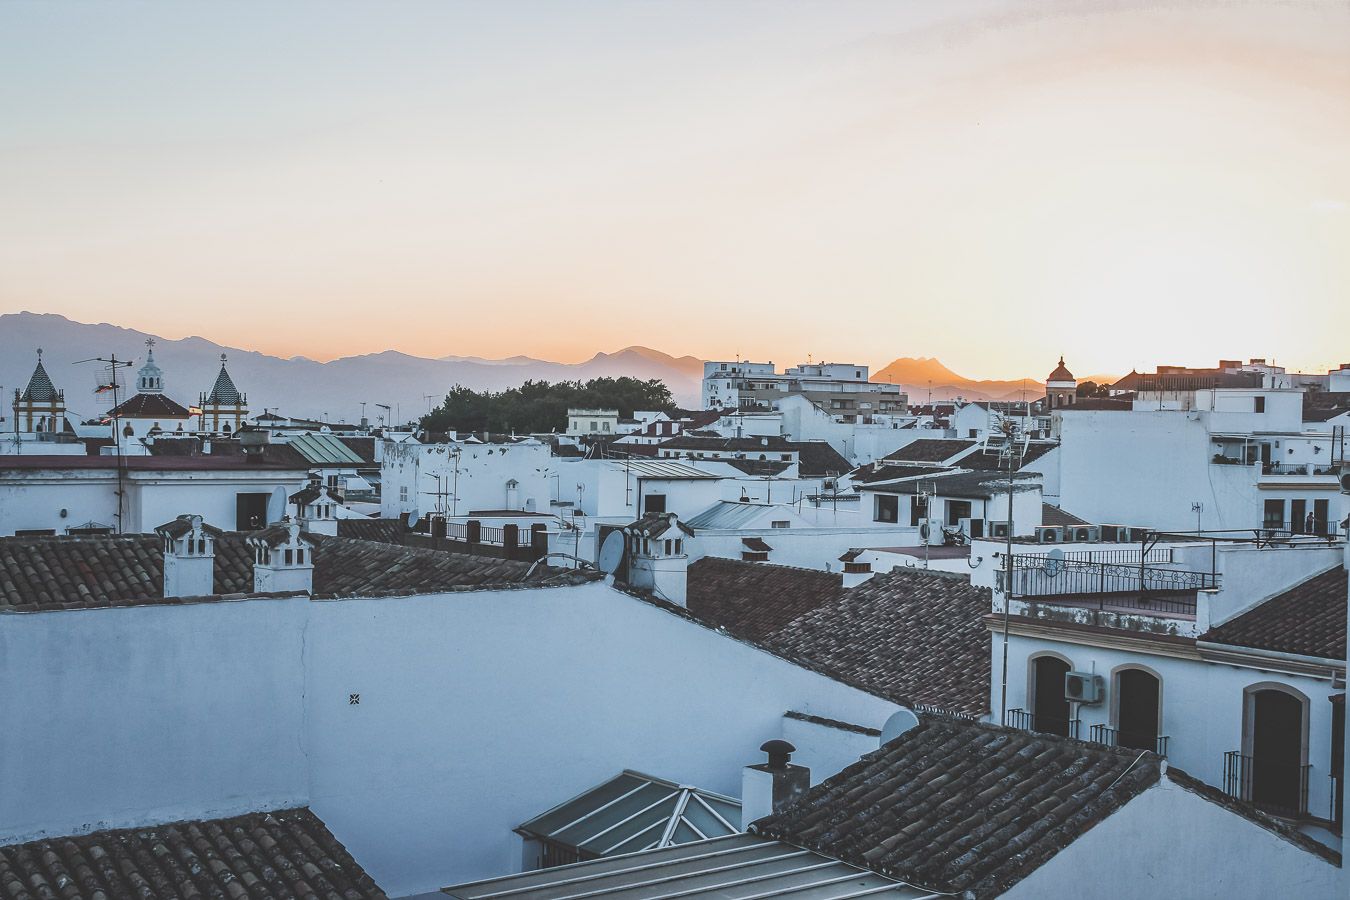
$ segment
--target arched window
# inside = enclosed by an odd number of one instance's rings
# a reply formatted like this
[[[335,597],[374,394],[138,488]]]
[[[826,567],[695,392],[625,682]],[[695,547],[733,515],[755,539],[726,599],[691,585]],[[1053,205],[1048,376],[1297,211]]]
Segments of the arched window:
[[[1123,747],[1160,752],[1159,741],[1161,726],[1161,681],[1155,674],[1142,668],[1130,667],[1116,671],[1114,688],[1116,729],[1115,744]]]
[[[1307,811],[1308,774],[1307,770],[1308,700],[1305,695],[1285,685],[1271,681],[1249,686],[1244,693],[1244,747],[1238,770],[1243,797],[1270,811],[1286,815],[1301,815]]]
[[[1030,671],[1033,723],[1034,730],[1045,733],[1070,736],[1070,705],[1065,695],[1065,676],[1071,668],[1068,662],[1056,656],[1042,655],[1030,660]]]

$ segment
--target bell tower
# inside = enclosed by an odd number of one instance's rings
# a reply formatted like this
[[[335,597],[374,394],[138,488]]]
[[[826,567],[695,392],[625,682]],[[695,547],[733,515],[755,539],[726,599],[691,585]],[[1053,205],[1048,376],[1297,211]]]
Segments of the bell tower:
[[[21,392],[16,389],[13,400],[14,432],[30,434],[59,433],[64,432],[66,410],[64,399],[64,391],[54,386],[42,362],[43,349],[36,350],[37,362],[26,388]]]

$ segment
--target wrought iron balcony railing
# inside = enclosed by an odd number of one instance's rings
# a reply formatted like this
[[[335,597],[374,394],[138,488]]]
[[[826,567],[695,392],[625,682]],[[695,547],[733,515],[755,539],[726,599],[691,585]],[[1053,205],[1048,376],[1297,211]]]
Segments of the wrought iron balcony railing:
[[[1140,733],[1122,730],[1102,724],[1090,726],[1089,740],[1102,745],[1154,751],[1160,756],[1167,756],[1170,737],[1166,735],[1157,735],[1150,733]]]
[[[1271,814],[1297,819],[1308,814],[1309,777],[1312,767],[1309,763],[1300,765],[1264,760],[1235,750],[1224,753],[1224,791],[1231,796],[1248,801]]]

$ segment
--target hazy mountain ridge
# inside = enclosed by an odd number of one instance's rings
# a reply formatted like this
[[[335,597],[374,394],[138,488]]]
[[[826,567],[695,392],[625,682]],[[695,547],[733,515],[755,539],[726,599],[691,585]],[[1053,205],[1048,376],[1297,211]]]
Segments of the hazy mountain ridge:
[[[661,379],[669,386],[680,404],[697,406],[703,362],[689,356],[676,358],[645,347],[628,347],[613,353],[599,353],[583,363],[567,364],[516,356],[509,360],[429,359],[391,350],[319,362],[302,357],[284,359],[249,350],[224,346],[197,336],[173,340],[105,323],[85,325],[59,315],[25,312],[0,316],[0,382],[8,408],[14,390],[25,387],[35,364],[34,348],[43,347],[45,365],[56,386],[65,390],[68,409],[83,418],[105,411],[108,402],[94,398],[93,389],[101,372],[97,364],[72,365],[78,361],[112,354],[135,361],[123,374],[126,383],[134,385],[135,371],[144,360],[146,337],[156,337],[155,358],[164,371],[166,394],[186,405],[196,404],[199,393],[209,390],[218,372],[221,353],[227,354],[229,371],[255,413],[271,407],[289,415],[347,421],[360,417],[362,400],[372,421],[382,413],[375,404],[388,404],[396,417],[405,420],[422,414],[456,383],[480,390],[501,390],[529,380],[575,380],[624,376]]]
[[[935,358],[921,358],[900,357],[872,375],[872,380],[900,385],[908,392],[911,404],[925,404],[930,396],[935,401],[945,401],[960,397],[967,400],[1034,400],[1044,395],[1045,383],[1034,379],[992,380],[977,380],[966,378],[952,371]],[[1107,375],[1093,375],[1078,379],[1110,383],[1118,377]]]

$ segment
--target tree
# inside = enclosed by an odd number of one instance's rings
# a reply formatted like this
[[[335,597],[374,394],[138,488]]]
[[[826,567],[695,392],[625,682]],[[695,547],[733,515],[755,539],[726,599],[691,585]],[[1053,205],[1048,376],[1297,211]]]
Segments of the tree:
[[[1090,380],[1078,383],[1076,393],[1077,397],[1090,398],[1094,398],[1109,397],[1109,392],[1108,387],[1104,385],[1100,385]]]
[[[568,408],[593,408],[618,409],[620,417],[631,418],[635,410],[655,410],[669,412],[675,409],[672,395],[664,383],[656,379],[645,381],[628,377],[612,378],[605,377],[584,382],[568,381],[553,383],[542,381],[527,381],[519,387],[497,392],[478,392],[458,384],[451,388],[442,404],[421,419],[421,427],[433,431],[477,431],[541,433],[566,430]]]

